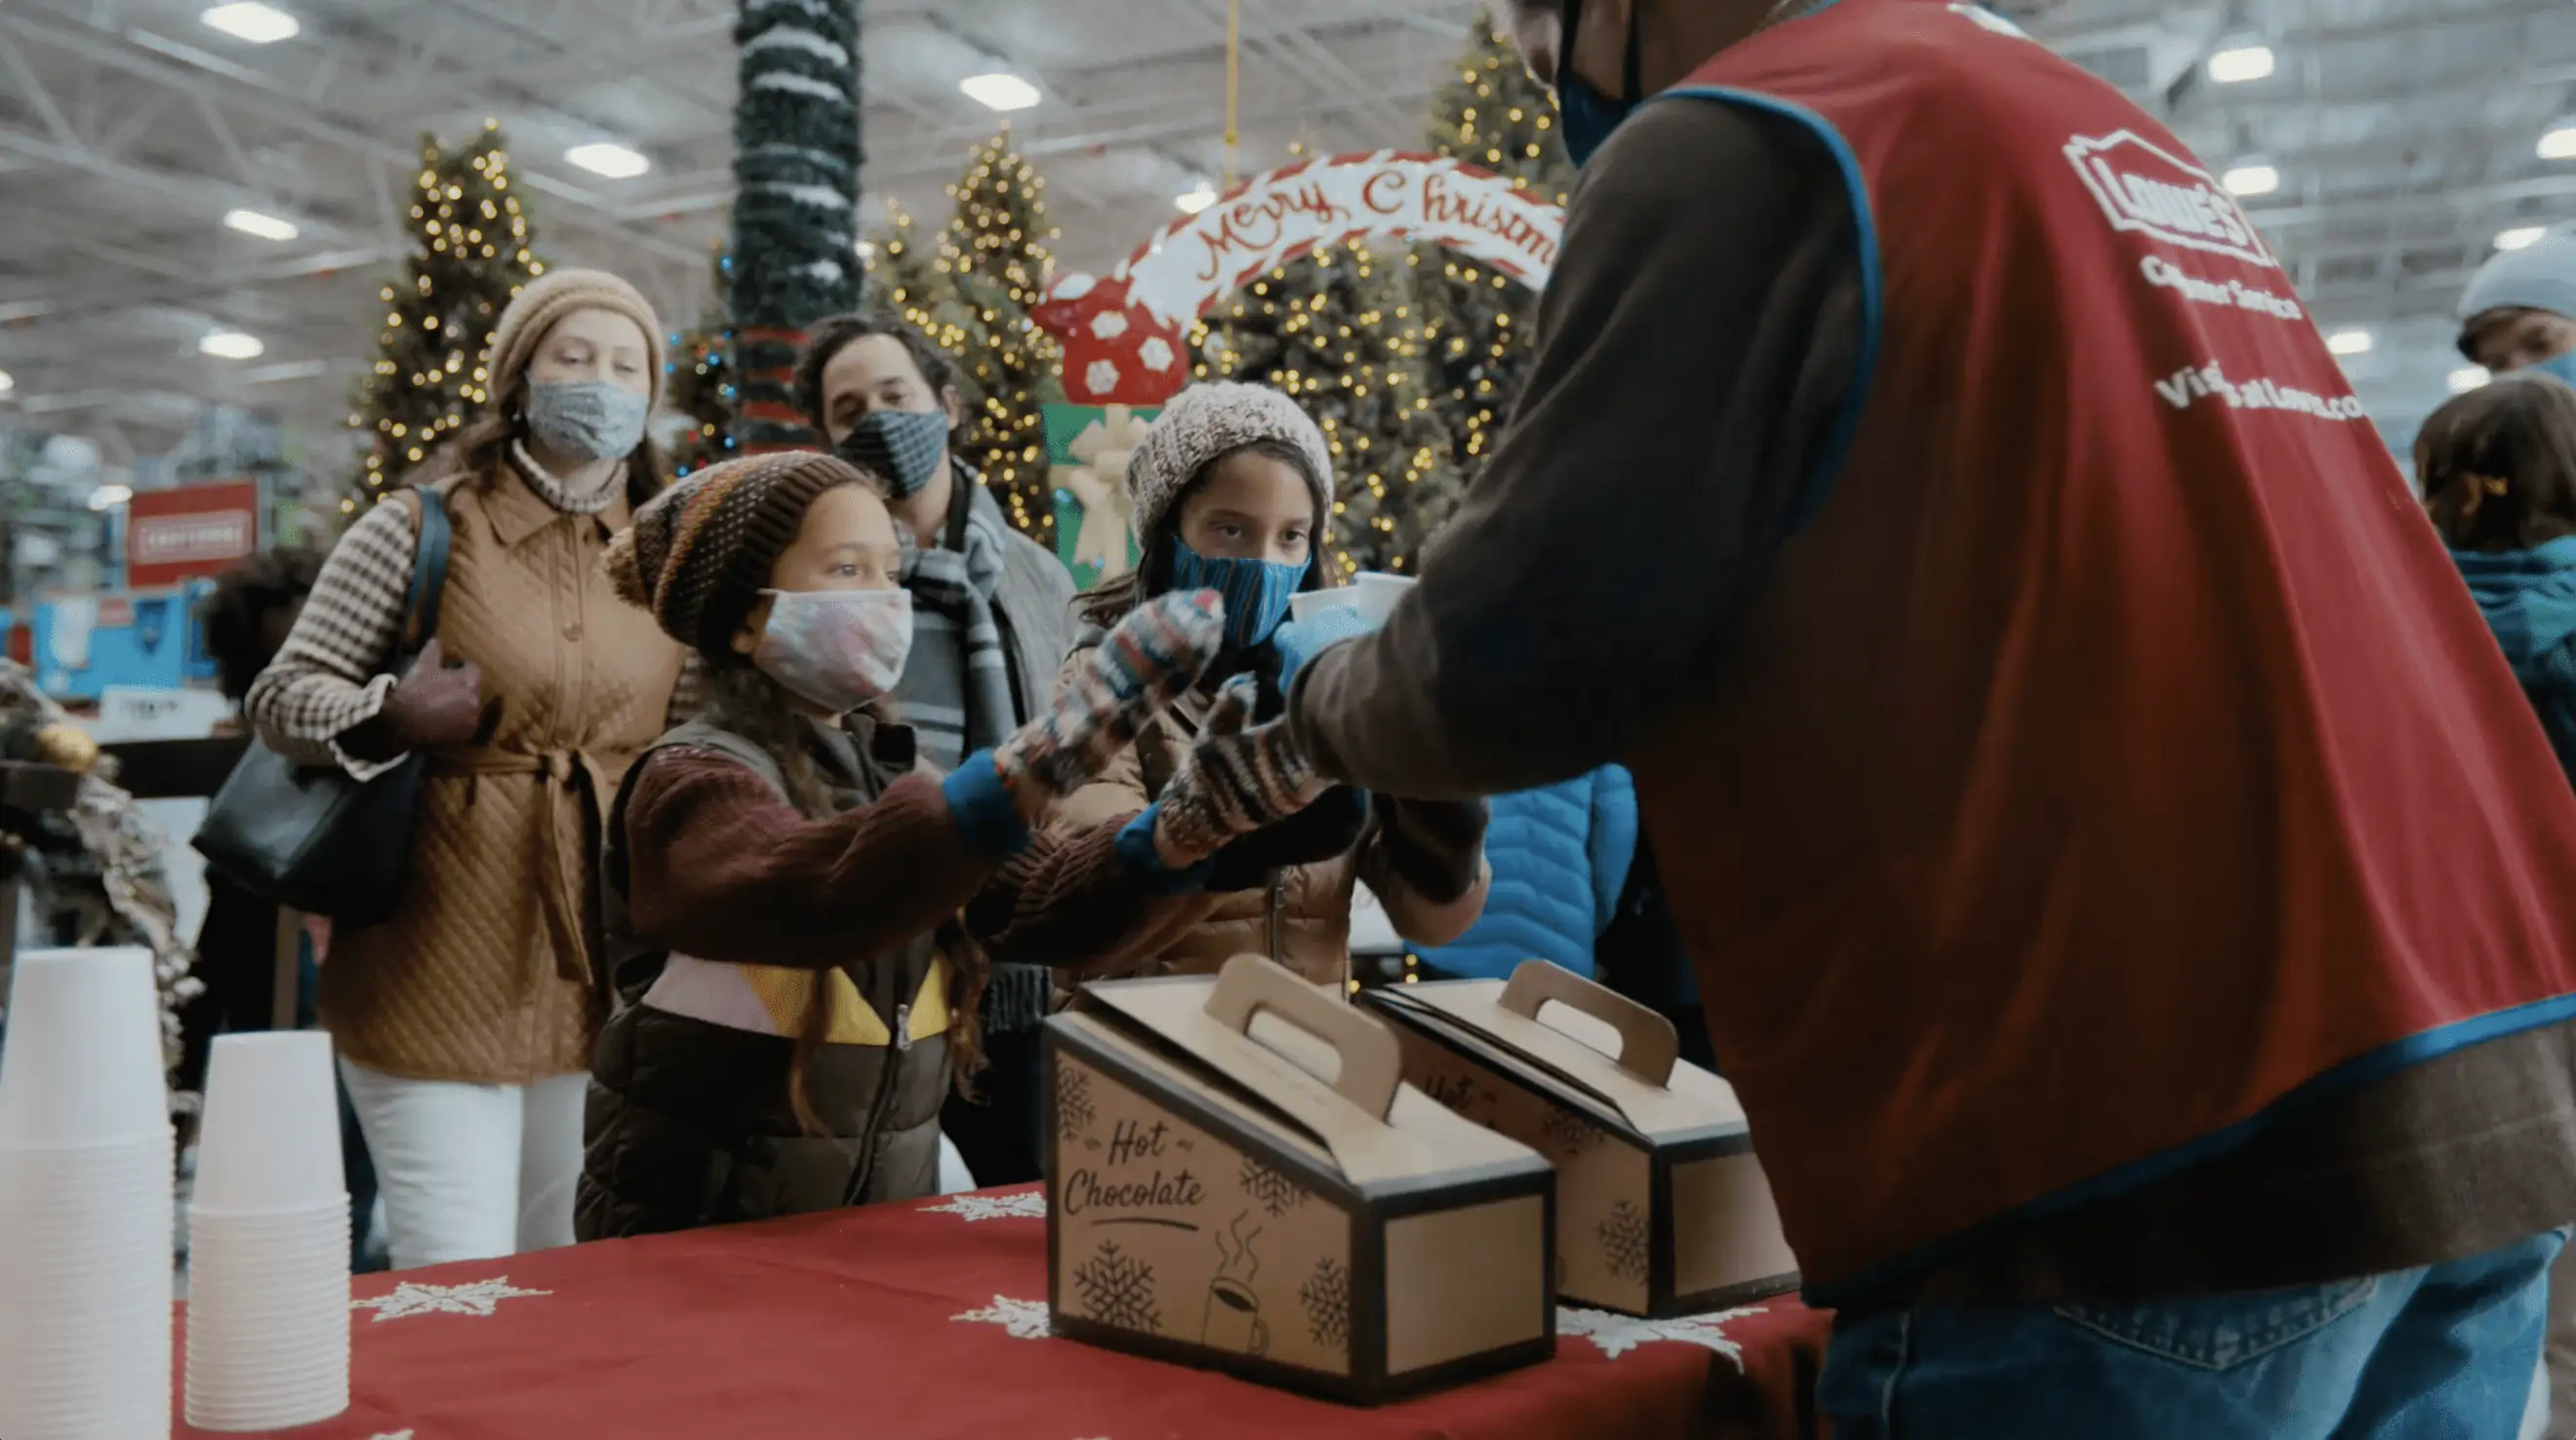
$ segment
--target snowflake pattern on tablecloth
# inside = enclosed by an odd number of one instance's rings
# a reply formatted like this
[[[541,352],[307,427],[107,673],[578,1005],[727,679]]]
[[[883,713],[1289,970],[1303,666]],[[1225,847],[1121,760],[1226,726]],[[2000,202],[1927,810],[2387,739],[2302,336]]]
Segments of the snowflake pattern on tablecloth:
[[[1542,1136],[1548,1149],[1557,1157],[1567,1158],[1579,1157],[1609,1140],[1608,1134],[1584,1116],[1570,1109],[1551,1106],[1542,1123]]]
[[[946,1202],[921,1207],[921,1213],[945,1213],[957,1215],[966,1223],[1019,1218],[1043,1220],[1047,1214],[1047,1200],[1043,1192],[1029,1191],[998,1195],[967,1193],[950,1197]]]
[[[1632,1282],[1644,1281],[1648,1275],[1650,1245],[1647,1214],[1629,1200],[1622,1199],[1615,1202],[1608,1217],[1598,1224],[1596,1232],[1610,1274],[1619,1279]]]
[[[1317,1344],[1337,1351],[1348,1344],[1350,1327],[1350,1287],[1348,1269],[1330,1256],[1319,1259],[1312,1273],[1299,1289],[1300,1300],[1307,1320],[1310,1337]]]
[[[1091,1259],[1076,1268],[1073,1278],[1088,1316],[1103,1323],[1125,1329],[1161,1333],[1152,1266],[1120,1251],[1115,1242],[1104,1241]]]
[[[1645,1343],[1662,1341],[1697,1345],[1730,1359],[1741,1369],[1741,1344],[1725,1335],[1721,1327],[1732,1320],[1765,1313],[1765,1307],[1735,1308],[1701,1315],[1651,1320],[1587,1309],[1559,1307],[1557,1332],[1561,1338],[1581,1337],[1592,1342],[1606,1358],[1616,1359]]]
[[[953,1321],[1002,1325],[1010,1337],[1022,1339],[1046,1339],[1051,1335],[1051,1323],[1046,1302],[1018,1300],[996,1294],[991,1305],[952,1316]]]
[[[1238,1180],[1246,1195],[1263,1207],[1273,1219],[1283,1216],[1303,1203],[1307,1197],[1306,1192],[1289,1177],[1251,1157],[1246,1156]]]
[[[1097,1114],[1091,1097],[1088,1072],[1065,1065],[1058,1068],[1055,1085],[1055,1126],[1058,1142],[1075,1142],[1089,1129]]]
[[[490,1317],[503,1299],[549,1296],[551,1291],[523,1289],[512,1286],[505,1276],[489,1280],[454,1286],[403,1282],[387,1295],[351,1301],[352,1310],[374,1309],[376,1323],[420,1315],[445,1314]]]

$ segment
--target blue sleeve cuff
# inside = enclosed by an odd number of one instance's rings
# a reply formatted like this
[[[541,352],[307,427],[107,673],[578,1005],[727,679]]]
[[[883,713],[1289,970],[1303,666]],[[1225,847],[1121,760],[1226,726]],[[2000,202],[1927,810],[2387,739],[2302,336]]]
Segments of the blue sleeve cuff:
[[[1012,797],[996,769],[989,749],[968,754],[940,783],[955,820],[971,848],[984,857],[998,861],[1017,854],[1026,848],[1031,837]]]
[[[1211,858],[1176,871],[1165,864],[1152,838],[1160,806],[1156,801],[1121,829],[1114,844],[1117,852],[1142,887],[1157,894],[1180,894],[1204,888],[1215,861]]]

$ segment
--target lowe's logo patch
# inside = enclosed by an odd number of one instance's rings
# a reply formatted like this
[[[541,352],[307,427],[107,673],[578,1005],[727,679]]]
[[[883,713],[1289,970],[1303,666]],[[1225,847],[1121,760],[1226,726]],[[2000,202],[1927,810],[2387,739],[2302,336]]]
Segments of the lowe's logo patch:
[[[2077,137],[2068,142],[2063,151],[2116,230],[2140,232],[2171,246],[2230,256],[2274,270],[2280,266],[2241,207],[2209,173],[2127,130],[2103,138]]]

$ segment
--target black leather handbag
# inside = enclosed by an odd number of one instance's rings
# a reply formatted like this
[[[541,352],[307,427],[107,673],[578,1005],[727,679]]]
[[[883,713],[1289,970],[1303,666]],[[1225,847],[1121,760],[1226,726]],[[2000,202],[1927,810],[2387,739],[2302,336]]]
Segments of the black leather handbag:
[[[414,753],[393,770],[361,783],[336,766],[306,768],[255,740],[214,798],[192,844],[223,878],[263,900],[355,928],[379,922],[392,914],[409,854],[416,800],[427,757]],[[404,632],[391,671],[404,674],[436,631],[451,546],[451,523],[440,493],[424,488],[414,491],[421,507]]]

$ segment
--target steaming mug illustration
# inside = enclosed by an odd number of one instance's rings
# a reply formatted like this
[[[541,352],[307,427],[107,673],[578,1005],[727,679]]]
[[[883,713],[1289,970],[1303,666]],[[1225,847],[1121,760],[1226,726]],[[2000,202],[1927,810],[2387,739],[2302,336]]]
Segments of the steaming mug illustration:
[[[1206,1345],[1259,1357],[1266,1355],[1270,1339],[1269,1328],[1260,1315],[1260,1301],[1247,1284],[1229,1277],[1219,1277],[1211,1283],[1202,1341]]]

